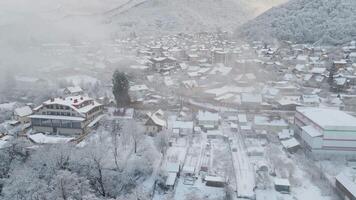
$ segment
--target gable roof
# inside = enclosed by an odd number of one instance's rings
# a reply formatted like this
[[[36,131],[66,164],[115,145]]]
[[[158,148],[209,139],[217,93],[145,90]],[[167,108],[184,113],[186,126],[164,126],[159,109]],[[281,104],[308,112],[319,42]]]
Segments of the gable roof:
[[[146,114],[149,118],[150,119],[146,122],[146,126],[147,125],[151,124],[149,122],[155,123],[153,124],[163,127],[167,126],[166,125],[166,121],[160,117],[163,117],[163,111],[161,110],[159,110],[153,113],[150,112]]]

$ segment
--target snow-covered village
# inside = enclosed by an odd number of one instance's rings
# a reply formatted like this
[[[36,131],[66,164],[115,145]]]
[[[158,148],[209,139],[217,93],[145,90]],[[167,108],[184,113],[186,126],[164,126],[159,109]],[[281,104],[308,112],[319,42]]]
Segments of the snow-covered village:
[[[110,33],[109,38],[99,39],[84,34],[75,35],[77,28],[64,28],[66,24],[56,25],[55,30],[68,31],[70,36],[60,37],[29,31],[25,40],[19,19],[1,21],[0,34],[5,36],[1,40],[0,79],[0,199],[9,200],[240,200],[356,200],[356,31],[350,28],[335,36],[331,29],[314,38],[304,33],[305,42],[285,29],[273,38],[266,35],[275,31],[273,26],[263,29],[262,37],[257,36],[258,25],[275,14],[279,21],[284,9],[294,13],[298,3],[309,9],[322,0],[300,0],[257,2],[249,9],[265,8],[258,13],[246,15],[245,23],[226,20],[226,26],[242,27],[239,33],[223,27],[216,28],[212,18],[205,27],[192,23],[199,31],[193,29],[164,31],[168,25],[176,26],[170,17],[153,34],[149,9],[165,5],[161,2],[129,1],[112,10],[109,5],[111,0],[86,6],[109,10],[110,19],[121,17],[120,25],[128,34]],[[41,17],[55,19],[53,12],[64,17],[74,15],[77,22],[98,16],[68,10],[65,3],[52,11],[44,1]],[[10,16],[25,15],[23,21],[34,27],[39,26],[31,20],[26,3],[16,0],[22,11]],[[148,17],[146,26],[124,21],[135,13]],[[355,11],[349,19],[356,19],[356,3],[338,0],[342,8]],[[0,3],[0,17],[11,11],[12,3]],[[211,9],[212,5],[204,6],[192,3],[191,9]],[[172,0],[175,6],[189,6]],[[210,13],[222,12],[215,7]],[[185,27],[189,22],[176,23]],[[233,7],[227,8],[226,18]],[[202,18],[204,10],[198,10]],[[10,35],[4,30],[13,30]],[[242,39],[243,31],[248,34]]]

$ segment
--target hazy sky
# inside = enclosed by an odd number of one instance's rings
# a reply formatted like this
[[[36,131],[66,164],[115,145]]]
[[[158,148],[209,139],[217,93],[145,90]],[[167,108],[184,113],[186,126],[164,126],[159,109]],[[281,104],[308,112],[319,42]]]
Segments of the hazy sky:
[[[102,41],[112,38],[114,33],[121,30],[120,26],[116,22],[108,23],[106,16],[100,15],[107,11],[116,8],[130,0],[0,0],[0,68],[11,66],[15,63],[17,65],[36,64],[41,58],[29,48],[32,45],[36,45],[44,43],[59,42],[88,41]],[[252,7],[256,15],[273,6],[285,1],[286,0],[218,0],[222,3],[227,2],[235,2],[250,8]],[[136,10],[132,15],[128,14],[125,19],[131,22],[137,20],[141,20],[140,25],[144,25],[146,19],[141,19],[148,16],[140,17],[140,12]],[[224,16],[226,15],[229,20],[234,20],[233,10],[230,14],[224,13],[220,13]],[[152,8],[154,13],[160,15],[160,10],[159,3],[157,8]],[[196,12],[199,14],[203,13],[203,16],[195,16],[204,21],[204,14],[210,12]],[[195,4],[194,1],[185,1],[186,3]],[[158,2],[167,0],[148,0]],[[124,23],[127,21],[121,21],[119,16],[119,23]],[[207,22],[215,18],[208,18]],[[212,0],[207,0],[206,2],[212,2]],[[130,19],[137,16],[137,19]],[[203,5],[200,1],[198,5]],[[183,16],[186,11],[182,11]],[[165,18],[161,16],[157,19]],[[185,4],[180,7],[184,8]],[[176,15],[180,15],[179,11]],[[208,4],[205,8],[210,6]]]

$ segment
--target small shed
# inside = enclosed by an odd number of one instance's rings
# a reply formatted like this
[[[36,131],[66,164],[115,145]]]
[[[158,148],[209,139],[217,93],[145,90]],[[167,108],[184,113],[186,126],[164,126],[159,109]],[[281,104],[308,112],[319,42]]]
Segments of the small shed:
[[[292,138],[285,140],[281,141],[281,142],[283,146],[287,151],[291,153],[295,153],[300,147],[300,143],[293,137]]]
[[[168,175],[165,183],[166,187],[171,188],[173,189],[175,185],[177,178],[177,174],[175,173],[168,173]]]
[[[217,187],[224,187],[226,183],[226,179],[222,177],[218,176],[207,176],[203,179],[206,181],[206,185],[208,186]]]
[[[195,167],[191,166],[186,166],[188,165],[184,166],[182,170],[182,174],[185,176],[194,176],[195,172]]]
[[[274,181],[275,190],[280,192],[283,193],[289,193],[290,191],[290,183],[288,179],[280,178],[275,178]]]

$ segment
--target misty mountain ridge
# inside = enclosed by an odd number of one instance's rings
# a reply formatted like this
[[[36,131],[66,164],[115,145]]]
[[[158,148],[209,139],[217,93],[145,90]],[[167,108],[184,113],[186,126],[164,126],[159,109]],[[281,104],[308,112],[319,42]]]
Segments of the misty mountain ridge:
[[[277,5],[286,0],[266,0],[268,1],[256,0],[249,1],[241,0],[206,0],[202,1],[186,0],[133,0],[128,3],[129,6],[125,6],[120,9],[114,10],[107,15],[111,23],[116,25],[122,29],[128,31],[133,30],[137,32],[143,31],[144,32],[180,32],[215,31],[218,29],[231,31],[274,5]]]
[[[289,2],[269,10],[258,17],[245,24],[237,30],[237,37],[243,36],[253,40],[262,40],[267,42],[274,39],[281,40],[288,40],[299,43],[308,43],[329,44],[333,45],[342,44],[350,41],[356,38],[356,1],[352,0],[335,0],[331,1],[319,0],[290,0]]]

